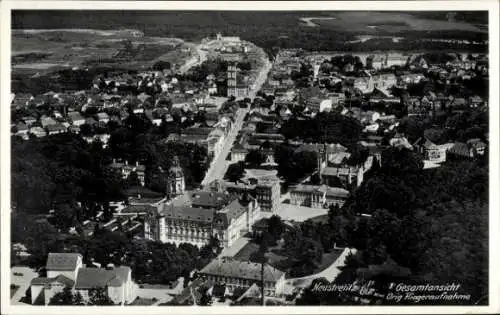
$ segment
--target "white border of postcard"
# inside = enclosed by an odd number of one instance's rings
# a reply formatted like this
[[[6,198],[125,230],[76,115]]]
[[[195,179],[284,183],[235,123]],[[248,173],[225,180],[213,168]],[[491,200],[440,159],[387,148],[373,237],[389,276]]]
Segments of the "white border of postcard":
[[[1,86],[0,129],[1,157],[0,161],[1,243],[1,264],[2,268],[1,279],[1,314],[86,314],[90,313],[121,314],[208,314],[212,313],[225,314],[328,314],[332,313],[371,314],[388,313],[411,314],[494,313],[500,313],[499,273],[495,270],[500,264],[496,250],[499,243],[499,200],[498,195],[499,185],[499,119],[499,32],[499,2],[495,0],[467,1],[463,0],[447,1],[297,1],[290,2],[270,1],[174,1],[170,2],[153,1],[25,1],[4,0],[0,2],[1,8]],[[490,108],[490,217],[489,224],[490,230],[489,281],[489,306],[454,307],[440,306],[425,306],[411,307],[407,306],[391,307],[374,306],[370,307],[343,306],[229,307],[199,307],[195,306],[155,307],[130,306],[124,307],[98,307],[12,306],[9,299],[10,233],[10,111],[10,31],[11,17],[10,10],[23,9],[128,10],[274,10],[278,11],[313,10],[331,11],[340,10],[385,11],[428,11],[489,10]]]

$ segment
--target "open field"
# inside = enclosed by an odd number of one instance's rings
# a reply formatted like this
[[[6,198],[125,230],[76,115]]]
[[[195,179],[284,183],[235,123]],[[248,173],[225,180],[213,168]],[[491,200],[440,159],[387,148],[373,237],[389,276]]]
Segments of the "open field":
[[[131,30],[107,31],[83,29],[69,30],[53,29],[35,30],[15,30],[12,35],[12,55],[13,73],[26,75],[38,73],[42,75],[60,68],[69,68],[81,66],[115,66],[119,64],[119,67],[140,69],[150,67],[156,60],[164,60],[173,63],[183,63],[191,54],[183,40],[169,37],[141,37],[143,33],[135,33]]]
[[[472,24],[462,21],[454,21],[430,19],[417,16],[410,13],[392,12],[372,12],[358,11],[356,12],[350,12],[332,13],[332,18],[319,17],[317,18],[307,18],[311,23],[326,27],[330,27],[336,29],[343,29],[352,32],[374,33],[385,32],[398,34],[407,31],[437,31],[456,30],[484,33],[486,31]]]

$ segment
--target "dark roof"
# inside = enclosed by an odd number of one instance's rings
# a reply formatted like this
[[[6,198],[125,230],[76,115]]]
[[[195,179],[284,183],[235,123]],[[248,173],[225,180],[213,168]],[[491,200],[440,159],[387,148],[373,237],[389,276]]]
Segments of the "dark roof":
[[[247,279],[259,281],[261,280],[261,264],[248,261],[242,261],[226,257],[215,259],[200,271],[201,274],[205,274],[219,276],[234,278]],[[285,273],[267,264],[264,264],[264,281],[275,282],[281,278]]]
[[[128,275],[131,271],[130,267],[123,266],[119,267],[115,267],[111,269],[91,268],[80,268],[76,280],[75,289],[81,289],[102,288],[108,286],[120,286],[124,284],[128,279]]]
[[[161,215],[168,219],[176,219],[193,221],[209,223],[213,222],[214,214],[215,210],[211,209],[196,208],[190,207],[180,206],[172,206],[163,204],[161,208],[160,215]]]
[[[82,258],[82,255],[77,253],[49,253],[46,264],[46,269],[49,270],[66,271],[75,270],[77,266],[78,257]]]
[[[202,191],[197,191],[190,194],[191,203],[193,207],[213,208],[220,209],[226,205],[230,202],[230,198],[227,194],[221,193]]]
[[[58,282],[63,284],[69,287],[73,287],[73,286],[75,282],[71,279],[63,275],[59,275],[56,277],[52,278],[42,277],[38,277],[31,280],[31,285],[45,285],[54,283]]]
[[[150,214],[154,214],[158,213],[158,208],[153,206],[146,204],[143,205],[130,205],[121,210],[121,213],[125,214],[144,213]]]

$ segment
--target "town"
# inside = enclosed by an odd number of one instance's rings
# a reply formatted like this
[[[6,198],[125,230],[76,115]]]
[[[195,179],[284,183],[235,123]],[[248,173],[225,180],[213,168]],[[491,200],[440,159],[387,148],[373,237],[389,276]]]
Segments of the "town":
[[[463,274],[463,285],[477,302],[488,286],[472,289],[476,273],[462,272],[472,265],[458,263],[478,251],[479,230],[453,226],[453,220],[474,221],[488,209],[488,57],[487,53],[375,51],[371,53],[312,51],[299,48],[281,49],[274,55],[242,38],[216,33],[189,50],[193,57],[181,65],[159,60],[148,69],[107,71],[96,75],[86,89],[12,94],[11,112],[12,156],[12,189],[11,304],[19,305],[243,305],[392,304],[386,296],[396,279],[444,281],[443,270],[421,257],[441,256],[457,276]],[[352,291],[317,297],[312,289],[320,284],[353,284]],[[63,75],[77,78],[90,69],[76,66]],[[441,251],[438,242],[447,242],[449,249]],[[456,235],[467,235],[462,243],[452,238]],[[371,287],[368,280],[381,281],[381,285]]]

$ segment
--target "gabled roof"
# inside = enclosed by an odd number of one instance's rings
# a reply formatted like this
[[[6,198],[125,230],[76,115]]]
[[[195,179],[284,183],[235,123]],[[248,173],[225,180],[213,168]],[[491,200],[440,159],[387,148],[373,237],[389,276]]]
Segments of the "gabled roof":
[[[194,207],[215,208],[219,209],[223,207],[228,204],[231,200],[227,194],[222,193],[218,193],[203,191],[197,191],[190,194],[191,203]]]
[[[82,259],[82,255],[78,253],[49,253],[46,264],[46,270],[64,271],[68,271],[77,269],[77,264],[78,258]]]
[[[56,277],[51,278],[43,277],[39,277],[32,279],[30,284],[33,285],[46,285],[54,283],[61,283],[69,287],[73,287],[73,286],[75,282],[71,279],[63,275],[59,275]]]
[[[103,288],[107,286],[121,286],[127,281],[129,273],[132,272],[130,268],[126,266],[121,266],[119,267],[115,267],[111,269],[91,268],[80,268],[78,272],[75,287],[75,289],[82,289]]]

